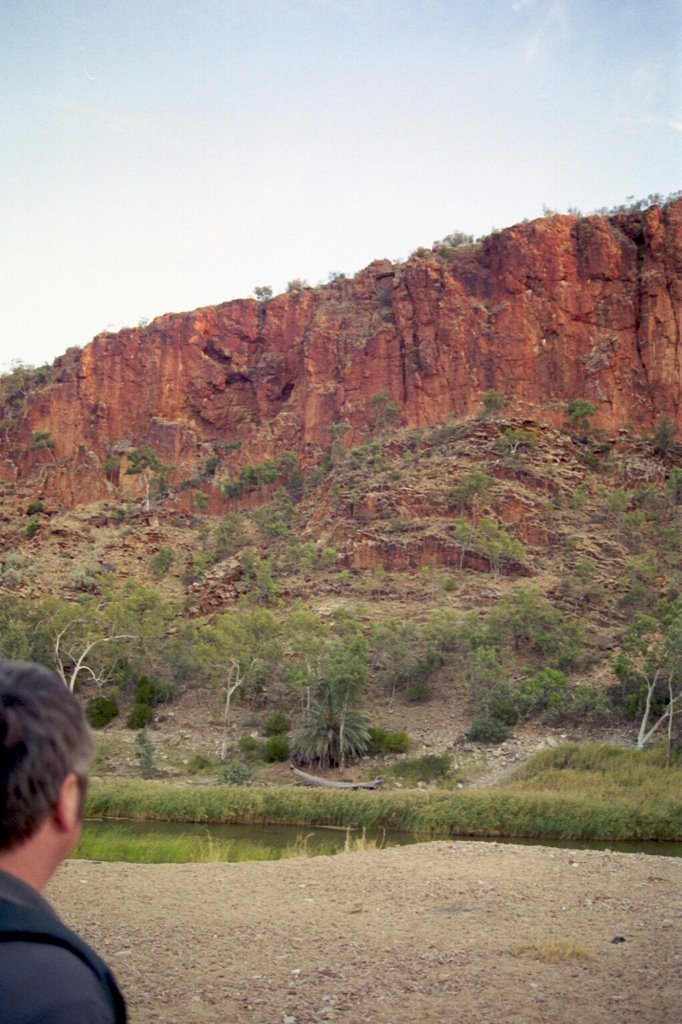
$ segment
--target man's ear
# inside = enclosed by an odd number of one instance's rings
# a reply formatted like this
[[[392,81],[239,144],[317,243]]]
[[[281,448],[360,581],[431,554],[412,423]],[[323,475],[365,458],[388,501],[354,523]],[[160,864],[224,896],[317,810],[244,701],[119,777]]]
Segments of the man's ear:
[[[57,803],[53,810],[54,820],[60,830],[66,832],[71,832],[80,825],[82,800],[81,785],[77,775],[72,772],[66,776],[61,786]]]

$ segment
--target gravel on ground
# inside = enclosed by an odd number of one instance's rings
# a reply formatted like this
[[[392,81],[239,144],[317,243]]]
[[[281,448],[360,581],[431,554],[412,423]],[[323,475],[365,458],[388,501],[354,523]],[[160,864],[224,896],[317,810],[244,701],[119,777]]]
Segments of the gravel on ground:
[[[52,882],[47,893],[59,913],[109,961],[127,994],[132,1024],[333,1024],[424,1024],[456,1021],[461,1024],[671,1024],[679,1018],[682,983],[682,861],[668,857],[457,841],[264,863],[160,865],[68,861]]]

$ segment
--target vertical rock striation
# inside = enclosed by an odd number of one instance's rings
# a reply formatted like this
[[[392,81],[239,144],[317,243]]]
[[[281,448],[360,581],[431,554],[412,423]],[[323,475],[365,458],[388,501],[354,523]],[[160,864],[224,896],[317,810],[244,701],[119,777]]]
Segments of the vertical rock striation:
[[[420,428],[474,413],[490,388],[507,396],[513,413],[553,425],[561,423],[567,401],[580,396],[596,405],[595,423],[610,431],[627,425],[646,430],[663,414],[682,426],[682,199],[665,207],[607,218],[554,215],[499,232],[471,246],[420,252],[401,265],[378,260],[352,278],[292,291],[265,302],[238,300],[188,313],[162,315],[146,327],[99,335],[83,350],[70,350],[57,360],[46,383],[23,398],[4,403],[0,479],[36,478],[44,492],[70,506],[106,496],[112,484],[103,467],[110,456],[146,443],[186,478],[214,452],[228,454],[234,465],[257,462],[290,448],[311,463],[329,446],[329,425],[347,422],[351,441],[363,437],[371,423],[371,398],[383,392],[398,405],[401,424]],[[48,431],[55,447],[34,449],[35,431]],[[116,483],[125,483],[123,462]]]

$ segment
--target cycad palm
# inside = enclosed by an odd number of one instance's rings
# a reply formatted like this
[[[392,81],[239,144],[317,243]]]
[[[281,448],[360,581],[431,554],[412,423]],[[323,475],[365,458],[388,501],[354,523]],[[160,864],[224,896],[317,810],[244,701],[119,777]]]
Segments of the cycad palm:
[[[353,701],[351,691],[335,682],[326,681],[321,687],[296,740],[296,751],[309,761],[317,762],[321,768],[345,764],[349,760],[362,756],[368,748],[370,724],[367,714]]]

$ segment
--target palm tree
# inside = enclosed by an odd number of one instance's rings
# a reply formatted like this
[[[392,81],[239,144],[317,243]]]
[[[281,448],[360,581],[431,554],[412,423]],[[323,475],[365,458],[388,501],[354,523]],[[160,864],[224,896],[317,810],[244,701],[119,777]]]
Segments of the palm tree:
[[[358,703],[351,686],[340,684],[334,680],[326,680],[321,686],[295,742],[295,750],[308,761],[316,762],[322,770],[334,766],[344,766],[347,761],[362,756],[367,750],[370,733],[370,720]]]

